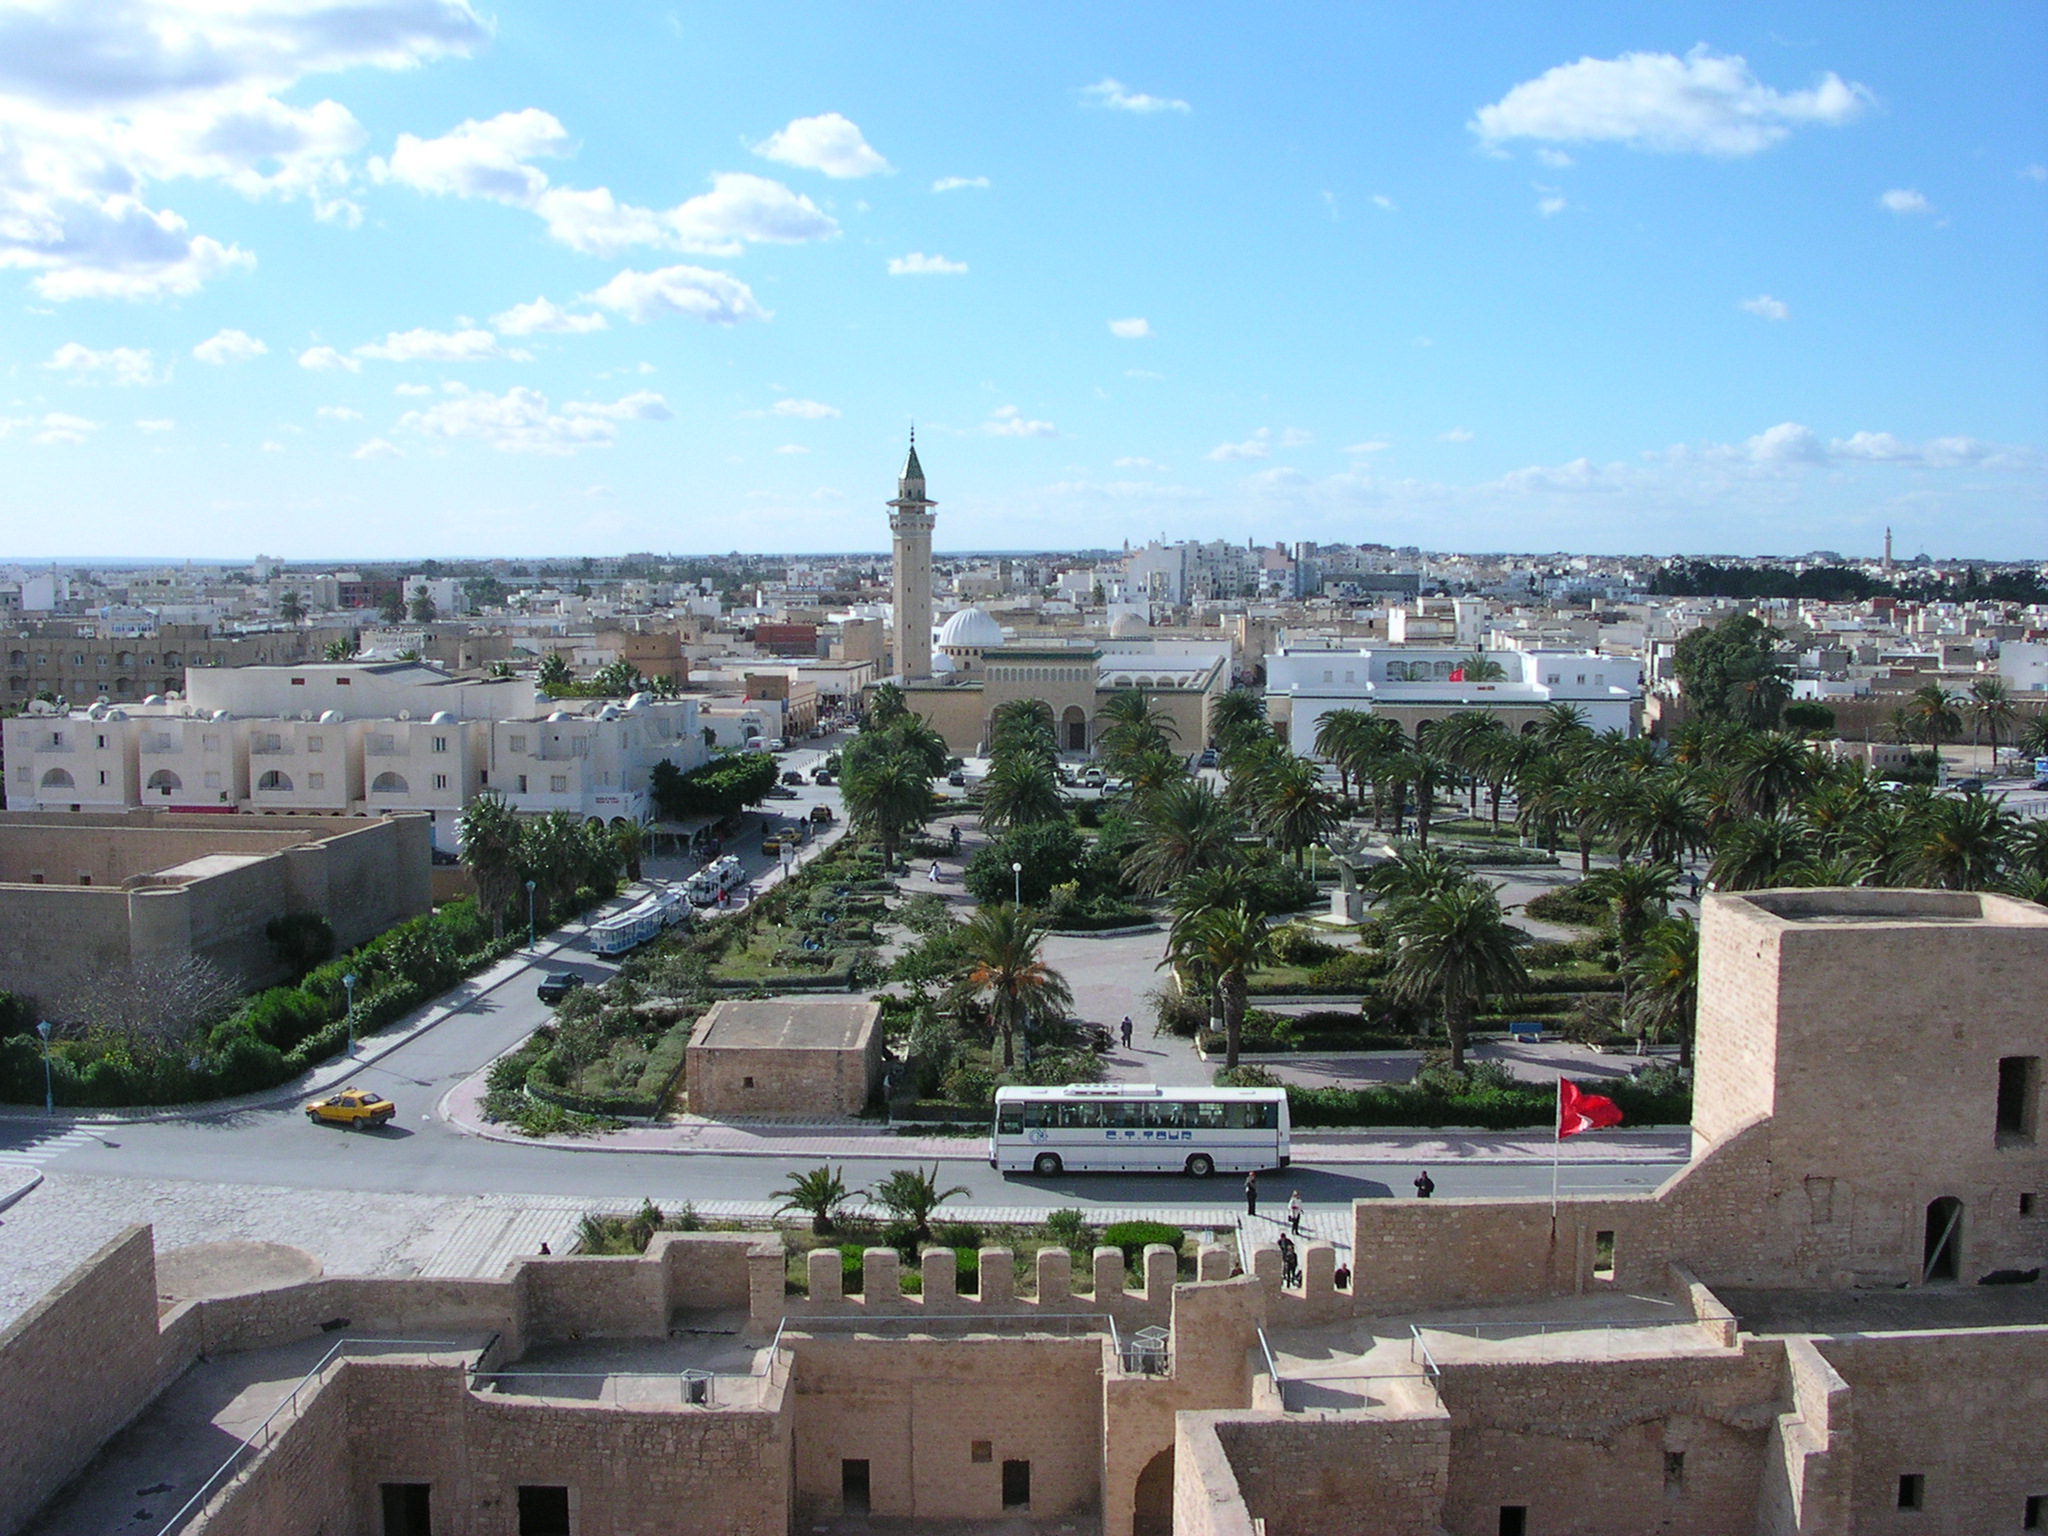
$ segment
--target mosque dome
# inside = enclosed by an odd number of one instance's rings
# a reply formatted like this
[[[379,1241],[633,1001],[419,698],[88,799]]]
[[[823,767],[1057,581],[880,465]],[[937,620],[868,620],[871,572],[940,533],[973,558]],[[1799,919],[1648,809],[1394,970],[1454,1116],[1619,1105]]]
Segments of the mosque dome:
[[[969,606],[957,612],[947,619],[938,636],[938,647],[945,650],[984,650],[1001,647],[1007,642],[1001,627],[984,610]]]
[[[1110,624],[1109,631],[1110,638],[1125,638],[1146,633],[1150,627],[1146,619],[1137,613],[1127,611],[1118,615]]]

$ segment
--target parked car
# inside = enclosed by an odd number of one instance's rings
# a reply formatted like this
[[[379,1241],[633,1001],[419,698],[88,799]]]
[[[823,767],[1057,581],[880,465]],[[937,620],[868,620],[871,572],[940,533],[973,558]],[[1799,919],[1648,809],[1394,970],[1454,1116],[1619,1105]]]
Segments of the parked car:
[[[803,774],[796,770],[789,770],[783,774],[781,780],[782,784],[790,786],[801,786],[806,782]]]
[[[829,824],[836,820],[836,816],[830,805],[820,804],[812,807],[809,813],[809,818],[812,823],[820,826]]]
[[[1106,785],[1106,776],[1103,770],[1092,766],[1083,772],[1081,779],[1082,786],[1100,789]]]
[[[821,766],[812,772],[812,782],[817,785],[826,786],[832,785],[835,781],[835,774],[832,769]]]
[[[1973,776],[1954,781],[1948,786],[1953,792],[1961,794],[1969,794],[1980,793],[1985,789],[1985,781],[1981,778]]]
[[[2028,788],[2035,791],[2048,791],[2048,777],[2043,777],[2035,779]]]
[[[576,973],[563,971],[546,974],[538,986],[536,994],[540,1001],[551,1006],[558,1004],[571,992],[585,986],[585,978]]]
[[[1894,794],[1903,792],[1906,786],[1900,781],[1887,780],[1878,782],[1876,787],[1880,792]]]
[[[368,1089],[348,1087],[308,1103],[304,1110],[313,1124],[337,1124],[348,1130],[386,1124],[396,1115],[395,1105],[389,1100]]]
[[[768,741],[766,749],[772,753],[780,753],[787,750],[787,742],[782,738],[773,738]]]
[[[777,784],[769,787],[765,794],[765,798],[784,800],[794,799],[798,798],[796,791],[783,784]]]
[[[967,782],[965,771],[961,769],[955,769],[949,772],[947,779],[949,786],[956,787],[964,787]]]
[[[764,855],[771,856],[779,855],[784,845],[795,846],[795,839],[789,833],[765,833],[761,842],[761,850]]]

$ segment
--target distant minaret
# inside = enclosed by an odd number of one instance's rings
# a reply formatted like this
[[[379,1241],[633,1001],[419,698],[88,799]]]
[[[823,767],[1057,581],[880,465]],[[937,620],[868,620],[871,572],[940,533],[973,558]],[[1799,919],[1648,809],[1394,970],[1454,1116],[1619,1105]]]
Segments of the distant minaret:
[[[935,503],[926,498],[924,473],[916,453],[913,427],[909,451],[899,483],[897,497],[889,502],[894,561],[892,586],[895,672],[906,681],[931,676],[933,599],[931,553]]]
[[[1894,571],[1892,530],[1888,525],[1885,531],[1883,566],[1884,573],[1888,575]]]

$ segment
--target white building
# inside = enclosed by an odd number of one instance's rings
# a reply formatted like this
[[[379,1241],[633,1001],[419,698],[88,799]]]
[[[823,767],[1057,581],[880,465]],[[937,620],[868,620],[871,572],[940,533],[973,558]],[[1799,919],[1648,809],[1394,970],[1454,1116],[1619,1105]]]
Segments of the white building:
[[[1591,730],[1636,733],[1643,693],[1641,666],[1635,659],[1580,651],[1546,650],[1487,651],[1484,655],[1503,675],[1490,680],[1467,680],[1462,674],[1470,653],[1458,649],[1408,646],[1336,650],[1284,647],[1266,657],[1268,716],[1285,724],[1294,751],[1310,753],[1322,714],[1348,708],[1391,716],[1409,731],[1459,710],[1497,711],[1510,730],[1532,731],[1549,705],[1561,703],[1577,707]]]

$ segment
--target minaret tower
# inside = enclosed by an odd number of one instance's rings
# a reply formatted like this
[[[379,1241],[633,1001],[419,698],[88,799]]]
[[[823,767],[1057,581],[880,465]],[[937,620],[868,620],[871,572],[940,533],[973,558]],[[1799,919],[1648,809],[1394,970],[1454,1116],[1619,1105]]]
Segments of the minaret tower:
[[[916,453],[913,427],[908,455],[899,482],[897,497],[888,503],[893,544],[893,652],[895,673],[903,680],[923,679],[931,676],[933,598],[931,553],[935,503],[926,498],[924,473]]]
[[[1891,574],[1894,569],[1892,531],[1889,526],[1885,529],[1884,552],[1882,567],[1883,572],[1887,575]]]

